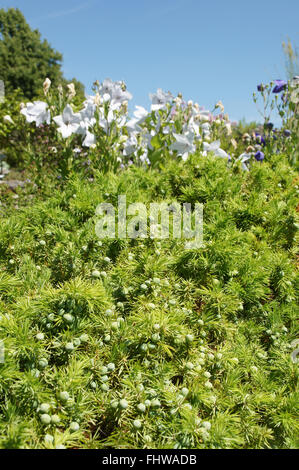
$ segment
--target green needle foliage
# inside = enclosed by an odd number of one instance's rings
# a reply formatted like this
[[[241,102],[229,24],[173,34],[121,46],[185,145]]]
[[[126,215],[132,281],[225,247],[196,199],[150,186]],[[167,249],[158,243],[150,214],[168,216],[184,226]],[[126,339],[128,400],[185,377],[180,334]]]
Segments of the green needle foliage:
[[[0,366],[0,448],[7,448],[235,448],[293,448],[298,446],[298,365],[291,360],[292,343],[298,336],[298,277],[296,268],[298,220],[297,211],[299,184],[298,176],[285,155],[276,154],[269,161],[253,163],[249,173],[236,166],[229,168],[222,159],[194,155],[185,162],[167,162],[160,171],[131,167],[117,174],[96,172],[91,182],[74,175],[60,188],[51,176],[42,191],[30,184],[18,191],[19,201],[3,192],[0,234],[0,337],[4,345],[5,359]],[[95,234],[96,208],[101,201],[116,204],[117,196],[126,193],[128,203],[170,201],[204,203],[204,248],[186,251],[183,240],[99,240]]]

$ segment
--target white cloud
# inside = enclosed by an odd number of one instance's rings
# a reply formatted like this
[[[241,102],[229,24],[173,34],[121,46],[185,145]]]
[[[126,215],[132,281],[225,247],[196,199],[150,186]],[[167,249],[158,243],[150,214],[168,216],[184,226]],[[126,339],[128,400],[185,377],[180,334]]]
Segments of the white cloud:
[[[51,13],[48,14],[42,17],[36,18],[34,19],[35,21],[40,20],[49,19],[53,19],[61,17],[70,15],[87,8],[93,3],[94,3],[94,0],[90,1],[89,1],[70,9],[66,10],[62,10]]]

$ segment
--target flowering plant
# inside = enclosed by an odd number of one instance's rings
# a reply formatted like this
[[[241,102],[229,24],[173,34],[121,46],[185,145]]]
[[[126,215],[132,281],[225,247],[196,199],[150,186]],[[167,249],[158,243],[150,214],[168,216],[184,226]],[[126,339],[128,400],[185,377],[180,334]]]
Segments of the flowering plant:
[[[264,120],[263,129],[263,135],[256,133],[260,146],[266,146],[269,152],[284,152],[288,153],[291,164],[295,164],[298,159],[299,114],[299,78],[297,76],[288,82],[283,80],[276,80],[265,85],[260,83],[257,88],[259,95],[254,92],[253,97],[255,103],[258,103],[258,98],[262,98],[263,110],[258,109]],[[271,114],[275,109],[282,121],[281,128],[277,130],[271,121]],[[259,147],[258,151],[262,150]]]
[[[231,134],[231,127],[228,117],[221,114],[217,116],[190,101],[186,103],[180,94],[176,98],[170,93],[159,89],[150,96],[152,102],[150,112],[138,105],[130,118],[128,114],[128,102],[132,97],[123,82],[114,82],[110,79],[105,79],[102,84],[97,81],[94,85],[94,96],[88,96],[79,108],[75,109],[73,102],[75,95],[75,88],[68,84],[68,93],[64,93],[61,87],[56,91],[51,90],[51,80],[45,79],[44,86],[45,102],[39,101],[28,103],[21,111],[29,124],[35,123],[37,130],[43,125],[52,130],[56,136],[50,148],[60,147],[58,166],[63,177],[68,175],[74,166],[74,161],[80,155],[88,154],[88,165],[92,164],[98,168],[115,171],[119,168],[131,165],[160,165],[165,158],[181,157],[185,161],[191,153],[201,149],[204,156],[209,152],[228,160],[229,156],[220,146],[220,133]],[[214,109],[225,109],[220,101]],[[33,152],[32,157],[37,160]]]

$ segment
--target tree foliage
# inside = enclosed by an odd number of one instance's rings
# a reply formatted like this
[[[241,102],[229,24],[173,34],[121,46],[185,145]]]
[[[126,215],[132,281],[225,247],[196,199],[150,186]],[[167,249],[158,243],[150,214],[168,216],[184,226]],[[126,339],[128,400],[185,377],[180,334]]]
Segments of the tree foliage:
[[[47,76],[54,85],[64,84],[68,81],[63,77],[61,66],[63,57],[62,54],[52,48],[47,40],[42,40],[39,30],[32,30],[26,21],[22,13],[19,9],[10,8],[9,10],[0,9],[0,77],[5,83],[6,91],[11,91],[17,89],[21,89],[25,98],[31,100],[39,95],[43,82]],[[83,85],[76,81],[76,89],[82,90]]]

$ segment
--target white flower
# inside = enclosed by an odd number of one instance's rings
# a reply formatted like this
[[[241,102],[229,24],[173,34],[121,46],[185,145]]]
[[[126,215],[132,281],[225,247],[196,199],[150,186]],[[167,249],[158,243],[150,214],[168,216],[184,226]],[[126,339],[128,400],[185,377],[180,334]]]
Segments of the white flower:
[[[129,138],[127,135],[121,135],[118,141],[119,144],[121,145],[125,143],[126,143]]]
[[[58,126],[58,130],[62,135],[63,138],[66,138],[77,132],[79,128],[80,124],[81,118],[80,114],[76,113],[76,115],[69,104],[67,104],[62,114],[55,117],[53,119]]]
[[[36,122],[36,126],[39,127],[42,123],[47,122],[45,123],[50,124],[50,120],[51,118],[47,103],[39,101],[34,101],[34,103],[28,103],[25,107],[21,109],[21,113],[25,116],[28,123]]]
[[[112,109],[110,109],[107,116],[107,120],[105,117],[103,111],[101,112],[99,122],[100,127],[102,127],[105,133],[108,133],[108,131],[110,127],[110,125],[115,119],[114,113]]]
[[[232,133],[231,122],[230,124],[229,122],[225,124],[225,127],[227,131],[228,136],[229,135],[233,134]]]
[[[150,160],[148,158],[148,149],[144,148],[146,149],[143,149],[143,152],[140,156],[139,154],[139,158],[142,163],[146,163],[150,165]]]
[[[51,80],[48,78],[46,78],[43,84],[44,95],[45,94],[46,96],[48,92],[51,85]]]
[[[119,117],[116,121],[119,128],[121,128],[125,126],[126,120],[126,116],[123,116]]]
[[[201,129],[205,132],[210,132],[210,128],[211,128],[210,124],[207,122],[203,122],[205,123],[201,124]]]
[[[82,110],[80,111],[81,119],[86,119],[91,120],[94,116],[96,109],[97,105],[96,104],[96,97],[90,96],[89,95],[83,104],[84,106]]]
[[[200,136],[199,126],[195,121],[193,116],[192,116],[189,121],[187,126],[186,124],[186,131],[188,131],[192,132],[195,136],[197,138],[201,137]]]
[[[299,102],[299,87],[293,91],[292,92],[290,98],[290,99],[294,104],[298,104]]]
[[[174,100],[173,100],[177,107],[180,107],[181,106],[183,101],[182,102],[182,98],[178,96],[179,97],[174,98]]]
[[[111,100],[111,95],[109,93],[105,93],[104,95],[103,93],[103,99],[104,103],[105,103]]]
[[[166,135],[171,133],[172,132],[170,126],[166,126],[162,128],[162,133]],[[193,133],[193,130],[192,131]]]
[[[211,116],[211,115],[210,111],[206,110],[200,110],[198,114],[197,115],[198,119],[202,121],[209,121]]]
[[[252,154],[250,153],[243,153],[238,157],[237,161],[241,161],[242,166],[243,170],[248,171],[250,171],[249,170],[245,162],[249,160],[251,158]]]
[[[152,94],[149,95],[152,102],[151,109],[151,111],[156,111],[161,109],[165,107],[167,103],[171,103],[173,101],[173,97],[171,93],[170,92],[166,93],[160,88],[159,88],[156,93]]]
[[[112,90],[114,85],[113,81],[109,78],[108,78],[106,79],[105,79],[100,87],[100,92],[103,97],[106,94],[110,95],[110,98],[112,94]]]
[[[68,95],[69,99],[71,99],[75,97],[76,96],[76,92],[74,83],[69,83],[71,84],[67,84],[68,91]]]
[[[237,144],[236,140],[232,138],[231,141],[231,143],[234,148],[235,149],[236,149],[238,144]]]
[[[114,105],[119,105],[126,101],[129,101],[131,98],[132,100],[132,96],[128,91],[121,89],[123,88],[119,85],[115,84],[114,85],[112,89],[112,100],[111,104]]]
[[[137,148],[137,139],[135,134],[132,134],[129,139],[125,142],[123,154],[126,156],[128,156],[132,154]]]
[[[88,131],[87,130],[85,138],[82,144],[83,146],[88,147],[93,147],[95,145],[96,141],[95,135]]]
[[[152,139],[156,134],[154,130],[151,130],[149,134],[149,132],[143,132],[141,135],[142,141],[142,145],[147,148],[151,150],[153,150],[153,146],[151,145],[151,141]]]
[[[196,149],[196,147],[193,142],[194,140],[194,134],[190,131],[186,133],[182,135],[181,135],[174,133],[173,134],[173,135],[176,140],[172,145],[171,143],[170,150],[172,150],[177,151],[178,155],[182,156],[183,161],[186,161],[188,157],[189,153],[194,153]]]
[[[101,97],[99,93],[96,93],[95,97],[94,98],[94,103],[97,105],[95,106],[99,106],[101,103]]]
[[[78,115],[80,116],[80,125],[77,131],[76,132],[81,135],[86,136],[89,134],[88,138],[86,139],[86,143],[90,142],[95,143],[91,141],[93,140],[89,131],[88,133],[90,126],[91,128],[96,122],[96,120],[94,116],[96,108],[96,105],[94,101],[94,97],[88,97],[88,98],[84,103],[84,107]],[[87,146],[91,146],[89,145],[84,145]]]
[[[12,116],[6,115],[3,117],[3,120],[9,122],[13,124],[14,123],[11,117]]]
[[[299,86],[299,76],[296,76],[291,80],[290,85],[293,89],[294,88],[298,86]]]
[[[222,149],[220,147],[220,141],[218,140],[210,144],[206,142],[203,143],[205,156],[207,153],[208,152],[212,152],[217,156],[221,157],[222,158],[228,158],[228,154]]]
[[[93,118],[90,120],[89,121],[86,117],[84,120],[80,120],[80,125],[77,130],[76,133],[81,134],[79,135],[85,136],[87,133],[90,127],[91,127],[96,123],[96,119],[94,118]]]
[[[215,106],[216,110],[218,108],[222,111],[220,112],[224,112],[224,106],[222,102],[220,101],[219,100]]]
[[[126,90],[123,82],[117,81],[119,82],[113,82],[110,78],[106,78],[103,82],[99,89],[101,95],[102,95],[104,102],[111,101],[111,106],[113,110],[120,108],[121,104],[132,99],[132,95]]]

